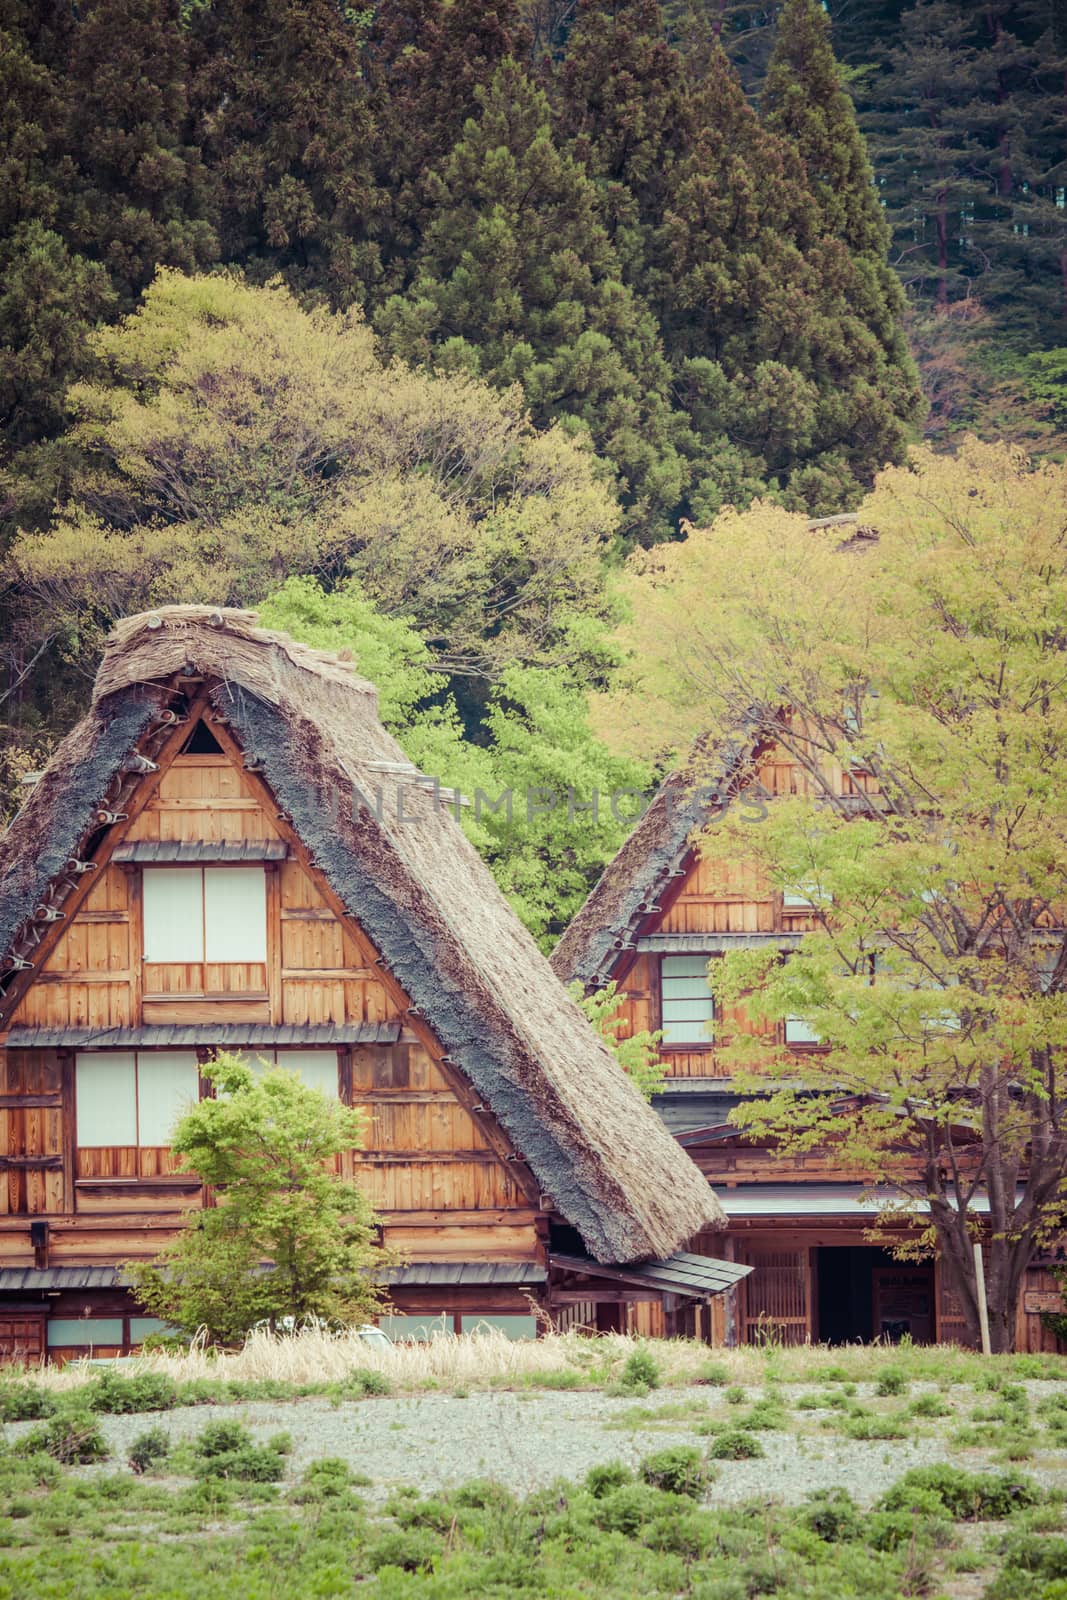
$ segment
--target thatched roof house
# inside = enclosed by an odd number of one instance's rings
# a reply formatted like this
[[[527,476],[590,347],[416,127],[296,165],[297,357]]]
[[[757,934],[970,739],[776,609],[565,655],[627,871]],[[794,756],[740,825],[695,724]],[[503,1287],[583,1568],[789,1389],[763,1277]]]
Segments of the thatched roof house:
[[[0,1047],[38,973],[37,947],[80,887],[77,863],[108,860],[124,834],[132,795],[154,769],[150,753],[173,729],[174,709],[200,700],[207,722],[242,755],[244,769],[276,804],[277,825],[379,955],[382,970],[408,999],[408,1020],[439,1041],[442,1068],[460,1074],[513,1149],[516,1165],[531,1173],[542,1207],[572,1227],[597,1263],[622,1263],[669,1256],[699,1231],[720,1225],[724,1214],[707,1184],[633,1088],[515,916],[439,792],[413,768],[378,719],[376,691],[347,662],[258,627],[251,612],[189,606],[164,608],[119,622],[108,641],[88,714],[64,740],[0,844]],[[596,944],[585,912],[576,938]]]

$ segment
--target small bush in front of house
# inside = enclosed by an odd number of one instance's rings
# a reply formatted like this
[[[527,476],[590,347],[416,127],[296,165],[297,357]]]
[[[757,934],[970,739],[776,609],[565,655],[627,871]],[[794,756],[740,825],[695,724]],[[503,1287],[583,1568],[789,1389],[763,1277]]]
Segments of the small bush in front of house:
[[[169,1436],[163,1428],[157,1426],[138,1435],[131,1444],[128,1454],[128,1461],[132,1471],[136,1474],[141,1475],[158,1465],[167,1458],[170,1448]]]
[[[936,1499],[942,1511],[957,1520],[991,1520],[1009,1516],[1015,1511],[1040,1504],[1044,1498],[1043,1492],[1032,1480],[1021,1475],[1004,1474],[996,1475],[973,1474],[948,1464],[943,1463],[910,1469],[884,1496],[880,1506],[887,1511],[930,1511],[932,1498]]]
[[[764,1454],[763,1447],[759,1439],[753,1434],[741,1428],[725,1430],[716,1436],[709,1447],[708,1454],[712,1459],[735,1460],[761,1458]]]
[[[164,1373],[147,1372],[126,1376],[112,1370],[105,1370],[85,1388],[84,1397],[91,1410],[99,1413],[120,1414],[172,1409],[178,1403],[179,1395],[178,1385]]]
[[[82,1465],[106,1459],[109,1454],[108,1446],[95,1418],[87,1413],[67,1412],[53,1417],[43,1426],[31,1430],[20,1443],[20,1452],[27,1454],[44,1452],[63,1465]]]
[[[263,1445],[256,1445],[248,1429],[239,1421],[223,1419],[207,1424],[194,1444],[197,1477],[207,1479],[225,1479],[266,1483],[279,1481],[284,1474],[284,1457],[291,1449],[291,1440],[287,1434],[276,1435]]]
[[[884,1397],[895,1396],[905,1393],[909,1386],[907,1378],[903,1372],[895,1368],[886,1368],[878,1378],[875,1388],[878,1395]]]
[[[643,1459],[639,1466],[640,1476],[646,1484],[667,1492],[699,1499],[712,1478],[712,1474],[703,1455],[695,1446],[674,1446],[655,1453]]]
[[[598,1500],[618,1488],[633,1481],[633,1472],[622,1462],[614,1461],[597,1465],[590,1469],[584,1480],[586,1489]]]
[[[659,1366],[651,1352],[643,1348],[638,1348],[631,1353],[624,1364],[619,1380],[623,1388],[631,1390],[642,1389],[646,1391],[657,1388],[662,1380]]]
[[[390,1396],[393,1391],[393,1385],[385,1375],[371,1369],[359,1367],[351,1370],[337,1387],[339,1392],[346,1397]]]
[[[32,1383],[11,1383],[0,1385],[0,1421],[11,1422],[42,1419],[53,1415],[57,1409],[54,1398],[45,1390]]]

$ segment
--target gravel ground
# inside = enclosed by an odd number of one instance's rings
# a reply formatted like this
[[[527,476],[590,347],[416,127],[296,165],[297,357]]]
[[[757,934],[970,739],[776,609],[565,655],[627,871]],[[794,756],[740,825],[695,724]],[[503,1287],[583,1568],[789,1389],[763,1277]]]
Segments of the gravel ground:
[[[293,1437],[288,1475],[297,1477],[310,1461],[324,1456],[341,1457],[384,1492],[403,1483],[425,1492],[489,1476],[522,1495],[559,1478],[579,1478],[596,1464],[618,1460],[634,1465],[649,1453],[676,1444],[706,1442],[683,1424],[667,1421],[633,1427],[625,1424],[636,1406],[690,1405],[696,1418],[712,1407],[722,1414],[714,1389],[700,1388],[660,1390],[641,1402],[592,1392],[476,1392],[463,1399],[444,1394],[333,1403],[324,1399],[185,1408],[163,1413],[101,1417],[100,1424],[114,1455],[107,1471],[123,1461],[134,1437],[160,1422],[175,1441],[195,1436],[209,1419],[239,1416],[260,1440],[283,1429]],[[815,1489],[845,1486],[861,1503],[874,1501],[910,1467],[948,1460],[976,1471],[998,1465],[982,1450],[953,1451],[937,1431],[939,1423],[927,1423],[928,1433],[911,1440],[860,1442],[819,1430],[810,1412],[796,1416],[811,1433],[760,1433],[766,1455],[759,1460],[721,1462],[710,1503],[727,1503],[762,1497],[797,1503]],[[1039,1451],[1033,1460],[1017,1466],[1047,1484],[1067,1488],[1067,1453]],[[1054,1383],[1030,1382],[1032,1402],[1063,1387]],[[13,1440],[31,1425],[10,1424],[6,1435]],[[809,1387],[789,1385],[785,1392],[792,1402]],[[943,1418],[946,1437],[963,1418]],[[856,1397],[869,1401],[874,1389],[861,1384]],[[929,1386],[915,1384],[912,1395]]]

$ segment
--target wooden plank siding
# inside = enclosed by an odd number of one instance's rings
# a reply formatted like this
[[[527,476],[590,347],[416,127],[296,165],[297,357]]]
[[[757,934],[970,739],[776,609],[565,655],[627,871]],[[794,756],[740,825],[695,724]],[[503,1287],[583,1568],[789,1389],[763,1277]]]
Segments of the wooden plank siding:
[[[316,1025],[400,1022],[403,1032],[396,1046],[338,1048],[339,1090],[365,1116],[365,1147],[346,1156],[341,1169],[357,1179],[383,1219],[385,1241],[411,1260],[544,1261],[543,1221],[497,1126],[467,1105],[408,1013],[408,1000],[384,971],[360,927],[344,922],[313,870],[291,842],[289,859],[266,866],[268,930],[266,963],[143,963],[140,866],[106,861],[9,1021],[16,1026],[104,1028],[205,1021]],[[39,1215],[49,1219],[48,1264],[98,1264],[151,1255],[206,1198],[166,1147],[83,1147],[78,1144],[73,1053],[7,1048],[0,1033],[0,1265],[34,1265],[28,1223]],[[114,829],[114,842],[238,842],[286,839],[273,799],[224,746],[224,754],[179,755],[156,777],[147,803]]]
[[[731,936],[803,933],[814,925],[809,911],[783,905],[783,897],[763,880],[755,863],[736,854],[715,852],[713,831],[708,838],[695,843],[679,870],[678,879],[661,898],[662,911],[643,920],[642,935]],[[641,950],[635,955],[620,959],[613,973],[620,991],[620,1038],[662,1026],[661,954]],[[664,1044],[660,1051],[670,1077],[723,1077],[729,1075],[719,1050],[737,1032],[765,1034],[776,1032],[774,1024],[756,1024],[740,1005],[715,1018],[714,1040],[705,1045]],[[770,801],[777,796],[812,793],[818,785],[785,749],[772,745],[762,751],[744,789],[749,797],[759,788]],[[874,782],[864,773],[843,771],[838,763],[823,763],[820,768],[824,780],[837,795],[851,796]],[[755,799],[741,802],[754,816]]]

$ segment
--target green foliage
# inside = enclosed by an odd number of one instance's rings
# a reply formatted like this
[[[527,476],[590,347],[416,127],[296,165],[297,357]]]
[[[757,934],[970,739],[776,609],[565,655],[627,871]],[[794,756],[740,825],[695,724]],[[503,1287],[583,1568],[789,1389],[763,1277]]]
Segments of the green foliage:
[[[947,1464],[911,1468],[884,1497],[881,1503],[887,1511],[907,1511],[915,1507],[922,1510],[925,1495],[934,1495],[947,1514],[955,1519],[984,1520],[1006,1517],[1015,1511],[1042,1503],[1042,1492],[1032,1480],[1019,1476],[974,1474]]]
[[[887,470],[858,516],[879,538],[843,553],[839,530],[811,531],[804,520],[763,508],[721,521],[633,571],[632,686],[606,707],[602,726],[623,728],[636,749],[708,733],[719,750],[757,706],[766,708],[759,729],[811,772],[816,791],[829,761],[876,776],[882,796],[859,808],[823,792],[773,803],[759,827],[735,807],[708,828],[704,850],[712,874],[732,855],[747,858],[772,888],[813,896],[815,926],[787,963],[762,951],[733,952],[714,964],[712,983],[719,1002],[772,1029],[736,1033],[724,1056],[760,1096],[737,1107],[731,1119],[797,1154],[832,1140],[838,1157],[900,1189],[902,1211],[919,1222],[918,1249],[935,1243],[971,1327],[978,1328],[971,1231],[959,1228],[952,1171],[960,1173],[965,1213],[986,1182],[993,1197],[987,1277],[993,1348],[1010,1349],[1021,1276],[1036,1247],[1059,1226],[1061,1086],[1055,1064],[1067,1038],[1061,967],[1046,961],[1041,906],[1062,902],[1067,843],[1061,797],[1067,785],[1067,702],[1058,668],[1058,628],[1067,595],[1062,539],[1063,467],[1033,466],[1013,450],[970,442],[952,459],[918,454],[908,468]],[[802,1016],[824,1048],[804,1053],[805,1092],[796,1089],[796,1056],[775,1031],[783,1016]],[[860,1098],[845,1119],[833,1107],[842,1089]],[[778,715],[783,704],[794,708],[788,729]]]
[[[332,1171],[332,1157],[361,1144],[362,1115],[302,1084],[296,1074],[268,1066],[259,1076],[240,1058],[222,1054],[209,1069],[218,1097],[202,1101],[180,1118],[171,1147],[207,1183],[219,1190],[217,1204],[163,1249],[152,1265],[132,1264],[129,1271],[140,1301],[153,1313],[186,1330],[204,1326],[215,1339],[238,1340],[257,1321],[311,1315],[360,1320],[379,1303],[373,1273],[381,1252],[374,1242],[374,1218],[360,1188]]]
[[[686,434],[683,418],[672,414],[669,373],[651,311],[622,280],[622,269],[601,215],[597,189],[579,162],[555,143],[547,98],[514,60],[501,64],[489,85],[475,90],[479,109],[446,159],[426,180],[428,222],[413,263],[414,279],[405,294],[387,301],[374,319],[389,349],[411,363],[433,359],[443,370],[469,370],[503,387],[520,382],[535,421],[542,426],[561,418],[580,418],[600,452],[616,467],[632,525],[661,522],[681,498],[689,473],[678,446]]]
[[[162,1464],[169,1454],[170,1448],[169,1436],[164,1428],[158,1426],[147,1430],[133,1440],[128,1453],[128,1462],[132,1471],[137,1475],[141,1475]]]
[[[34,1420],[51,1416],[56,1408],[55,1399],[47,1390],[33,1383],[6,1382],[0,1385],[0,1420],[7,1422]]]
[[[632,1351],[624,1364],[620,1377],[621,1384],[626,1388],[641,1388],[648,1390],[657,1388],[662,1380],[659,1366],[653,1354],[645,1348],[639,1348]]]
[[[591,732],[586,694],[569,666],[505,666],[473,716],[464,721],[454,696],[463,686],[435,669],[433,650],[414,622],[374,606],[361,583],[352,579],[328,592],[312,578],[295,578],[278,589],[259,607],[262,621],[316,647],[349,653],[359,671],[379,686],[381,718],[415,764],[473,802],[459,811],[460,821],[519,915],[539,940],[550,946],[582,903],[602,869],[629,831],[635,797],[649,785],[646,763],[614,756]],[[575,621],[571,638],[589,659],[606,659],[598,625]],[[628,1067],[644,1068],[641,1046],[626,1045]]]
[[[672,1494],[683,1495],[700,1500],[713,1475],[699,1449],[691,1446],[675,1446],[645,1457],[640,1463],[639,1474],[644,1483]]]
[[[625,1020],[619,1013],[622,1001],[617,991],[617,984],[613,980],[599,990],[584,995],[580,984],[571,985],[571,993],[593,1026],[615,1055],[619,1065],[626,1072],[644,1099],[651,1100],[662,1084],[668,1068],[657,1051],[663,1033],[643,1031],[620,1038],[618,1034]]]
[[[900,1395],[906,1393],[908,1386],[908,1381],[905,1374],[896,1368],[886,1368],[879,1376],[876,1383],[876,1393],[882,1397]]]
[[[179,1387],[173,1380],[163,1373],[146,1372],[127,1377],[116,1370],[106,1369],[82,1391],[91,1411],[102,1413],[130,1413],[170,1409],[179,1403]]]
[[[64,1466],[89,1464],[106,1458],[109,1452],[105,1439],[94,1417],[87,1413],[65,1411],[54,1416],[42,1426],[31,1430],[19,1441],[19,1452],[28,1455],[43,1451]]]
[[[207,1424],[195,1442],[196,1472],[202,1478],[261,1483],[272,1483],[282,1479],[285,1467],[284,1457],[291,1449],[291,1440],[287,1434],[277,1434],[262,1445],[256,1445],[248,1429],[241,1423],[230,1419]]]
[[[708,1456],[713,1459],[726,1460],[739,1460],[761,1458],[765,1452],[759,1439],[743,1428],[724,1430],[715,1436],[708,1448]]]

